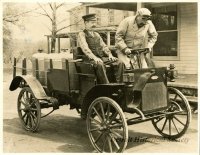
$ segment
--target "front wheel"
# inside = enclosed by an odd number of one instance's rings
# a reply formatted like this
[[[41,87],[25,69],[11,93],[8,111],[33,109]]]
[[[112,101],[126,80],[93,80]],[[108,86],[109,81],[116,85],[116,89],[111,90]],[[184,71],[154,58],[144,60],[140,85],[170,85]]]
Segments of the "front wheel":
[[[89,137],[90,140],[94,148],[99,152],[123,152],[126,147],[128,139],[128,129],[127,124],[124,113],[123,112],[119,105],[112,99],[107,97],[99,97],[93,101],[88,110],[87,118],[86,120],[87,126],[87,130]]]
[[[18,111],[18,114],[23,126],[26,130],[34,132],[38,130],[40,122],[41,116],[41,110],[40,105],[38,101],[35,97],[32,91],[29,87],[24,87],[19,94],[18,99],[17,107]]]
[[[166,117],[162,117],[152,120],[152,123],[155,128],[163,137],[171,139],[176,139],[181,137],[187,130],[189,126],[191,119],[191,109],[187,99],[186,98],[179,90],[170,87],[169,89],[168,87],[169,99],[169,107],[164,111],[162,112],[166,113]]]

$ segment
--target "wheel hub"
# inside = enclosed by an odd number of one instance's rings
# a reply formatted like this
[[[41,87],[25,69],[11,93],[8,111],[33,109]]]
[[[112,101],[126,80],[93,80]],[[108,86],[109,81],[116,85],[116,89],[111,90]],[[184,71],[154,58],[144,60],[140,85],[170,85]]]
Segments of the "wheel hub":
[[[174,114],[171,114],[166,117],[168,119],[173,119]]]
[[[108,131],[110,128],[108,124],[105,123],[104,122],[100,128],[100,131]]]
[[[24,111],[26,111],[30,112],[31,110],[31,106],[30,105],[26,105]]]

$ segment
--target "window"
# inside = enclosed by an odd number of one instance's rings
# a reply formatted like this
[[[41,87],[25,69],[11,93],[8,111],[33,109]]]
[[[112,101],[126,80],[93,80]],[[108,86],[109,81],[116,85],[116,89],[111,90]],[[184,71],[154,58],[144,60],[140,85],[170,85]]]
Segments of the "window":
[[[115,36],[116,32],[110,32],[110,45],[115,46]]]
[[[103,40],[104,42],[105,43],[110,46],[115,46],[115,36],[116,32],[112,31],[106,31],[102,32],[98,32]],[[108,34],[110,37],[109,36],[110,39],[110,43],[107,44]]]
[[[109,25],[114,25],[114,10],[109,10],[109,18],[108,16],[109,20]]]
[[[151,10],[152,14],[152,22],[153,22],[158,33],[158,38],[156,44],[154,45],[153,52],[153,56],[154,58],[158,58],[160,60],[174,60],[178,58],[178,37],[177,18],[177,5],[175,4],[170,4],[172,5],[158,6],[154,6],[152,5],[149,9]]]
[[[97,25],[101,25],[101,10],[96,10],[96,13]]]

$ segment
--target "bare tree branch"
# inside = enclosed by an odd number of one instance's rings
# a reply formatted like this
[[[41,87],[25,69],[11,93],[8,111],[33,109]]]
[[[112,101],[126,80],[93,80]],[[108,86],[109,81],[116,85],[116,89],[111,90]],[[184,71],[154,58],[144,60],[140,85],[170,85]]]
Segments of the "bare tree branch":
[[[56,34],[58,32],[71,26],[71,25],[67,26],[61,28],[56,31]]]
[[[34,9],[23,12],[16,15],[9,15],[4,17],[3,20],[9,20],[9,18],[14,18],[25,15],[26,14],[34,11],[39,9],[39,6],[38,8],[34,8]]]
[[[34,12],[37,14],[44,15],[42,16],[47,16],[49,19],[49,16],[47,14],[38,12]],[[52,20],[51,19],[51,21],[52,21]]]
[[[47,12],[39,2],[38,4],[45,13],[46,17],[47,16],[52,22],[53,20]]]
[[[15,22],[19,21],[19,19],[14,19],[12,20],[8,19],[4,19],[3,17],[3,21],[8,22],[15,24]]]
[[[56,5],[56,9],[57,9],[65,4],[63,3],[59,4],[57,7]]]
[[[74,17],[74,18],[78,19],[77,14],[76,14],[71,11],[67,10],[66,12],[70,12]],[[78,22],[79,22],[79,21],[78,20]]]
[[[57,23],[57,24],[61,24],[62,23],[68,19],[70,18],[66,18],[58,22]]]
[[[71,26],[76,25],[82,20],[79,20],[79,21],[73,24],[71,24],[67,26],[61,28],[56,31],[56,33]]]
[[[53,11],[53,8],[51,3],[48,3],[52,11]]]

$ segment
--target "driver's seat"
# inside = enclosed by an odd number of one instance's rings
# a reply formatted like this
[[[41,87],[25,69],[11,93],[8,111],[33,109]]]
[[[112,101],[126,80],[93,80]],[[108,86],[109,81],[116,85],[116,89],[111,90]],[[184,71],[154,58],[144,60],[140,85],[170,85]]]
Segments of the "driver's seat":
[[[78,60],[78,59],[82,61],[83,62],[90,63],[89,59],[83,52],[81,48],[82,47],[76,47],[78,48],[74,49],[73,54],[73,58],[74,60]],[[111,65],[107,65],[105,64],[106,69],[106,73],[108,78],[111,83],[116,82],[116,80],[113,75],[114,74],[110,66]]]
[[[81,61],[87,61],[88,63],[89,60],[85,54],[83,52],[81,48],[82,47],[76,47],[73,51],[73,58],[74,60],[81,59],[83,60]]]

